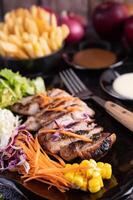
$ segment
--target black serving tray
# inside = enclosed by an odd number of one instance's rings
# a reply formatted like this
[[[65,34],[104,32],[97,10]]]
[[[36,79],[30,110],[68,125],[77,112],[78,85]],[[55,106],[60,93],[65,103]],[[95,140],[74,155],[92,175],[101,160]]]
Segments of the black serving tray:
[[[95,194],[91,194],[88,192],[83,192],[79,190],[71,190],[65,193],[61,193],[54,188],[48,190],[48,186],[44,184],[37,182],[31,182],[25,185],[21,182],[20,177],[13,173],[7,173],[2,175],[6,178],[10,178],[14,183],[14,180],[16,184],[27,197],[30,200],[38,199],[59,200],[71,200],[75,199],[80,200],[95,200],[99,199],[104,200],[118,200],[122,199],[126,200],[132,192],[133,186],[133,133],[125,128],[114,119],[107,114],[103,109],[94,102],[88,99],[87,104],[94,109],[96,113],[95,117],[97,122],[104,127],[105,131],[115,132],[117,136],[117,141],[109,152],[105,157],[100,160],[104,162],[108,162],[112,165],[113,171],[113,175],[111,180],[105,182],[105,187],[99,192]],[[119,104],[124,103],[119,101],[112,97],[110,97],[105,93],[101,89],[98,82],[101,72],[96,72],[84,71],[75,70],[75,71],[85,83],[94,93],[108,100],[112,100]],[[66,89],[63,84],[58,75],[44,76],[44,78],[47,88],[59,87],[60,88]],[[133,104],[128,102],[128,106],[125,102],[125,105],[128,109],[133,110]]]

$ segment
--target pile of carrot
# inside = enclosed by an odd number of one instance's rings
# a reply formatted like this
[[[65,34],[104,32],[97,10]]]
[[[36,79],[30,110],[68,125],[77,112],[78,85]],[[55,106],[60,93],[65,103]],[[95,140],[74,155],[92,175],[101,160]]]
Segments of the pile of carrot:
[[[56,159],[56,161],[50,158],[44,151],[41,147],[38,141],[37,137],[35,138],[29,133],[25,130],[21,130],[18,135],[16,139],[17,143],[16,141],[17,146],[21,147],[26,156],[26,159],[29,164],[30,168],[28,172],[28,174],[22,165],[18,167],[18,171],[22,174],[21,178],[23,179],[25,183],[32,180],[36,180],[51,185],[49,186],[54,186],[60,190],[62,192],[66,191],[67,190],[72,187],[70,183],[66,179],[64,175],[65,173],[70,171],[73,170],[79,170],[77,166],[72,166],[68,168],[65,168],[65,163],[59,156],[55,155],[54,154],[54,158]],[[30,137],[27,136],[30,135]]]

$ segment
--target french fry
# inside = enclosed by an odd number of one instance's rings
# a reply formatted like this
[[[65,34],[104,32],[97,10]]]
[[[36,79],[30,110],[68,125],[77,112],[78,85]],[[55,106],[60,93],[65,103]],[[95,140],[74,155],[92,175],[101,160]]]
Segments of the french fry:
[[[23,59],[33,58],[45,56],[50,54],[55,51],[56,51],[61,47],[64,40],[67,36],[69,34],[69,30],[67,26],[66,25],[58,26],[57,24],[57,20],[55,14],[52,14],[40,7],[34,6],[33,6],[29,9],[20,8],[7,13],[4,18],[4,22],[0,23],[0,55],[14,58]]]
[[[61,26],[63,38],[63,40],[68,36],[70,32],[68,26],[64,24]]]
[[[38,35],[39,35],[38,27],[37,26],[34,20],[32,19],[26,18],[25,21],[25,29],[29,34],[32,33]]]
[[[61,48],[64,38],[63,37],[63,33],[61,28],[59,27],[57,27],[56,30],[56,41],[58,48]]]
[[[14,33],[17,37],[21,37],[21,31],[19,25],[16,23],[14,27]]]
[[[4,34],[8,35],[9,34],[9,30],[7,24],[4,24],[3,29]]]
[[[49,35],[49,33],[48,32],[44,32],[41,36],[42,37],[45,39],[47,40],[45,41],[48,41]]]
[[[23,59],[28,59],[29,57],[24,50],[20,49],[17,51],[16,58]]]
[[[49,46],[53,52],[57,50],[58,48],[58,47],[55,40],[54,40],[50,38],[48,41]]]
[[[27,54],[28,54],[29,58],[35,58],[34,48],[33,47],[32,43],[23,43],[23,48]]]
[[[4,51],[10,53],[17,52],[17,45],[14,44],[9,42],[4,41],[0,41],[0,44]]]
[[[8,32],[9,34],[13,34],[14,32],[14,23],[12,19],[9,19],[6,24],[8,28]]]
[[[8,56],[8,57],[12,57],[14,55],[15,58],[22,58],[27,59],[28,57],[28,55],[21,49],[16,45],[12,43],[0,41],[0,45],[3,50]]]
[[[39,38],[40,45],[42,48],[42,52],[43,50],[44,55],[48,55],[52,53],[51,49],[50,48],[46,39],[42,37]]]
[[[6,56],[6,52],[4,50],[1,45],[1,42],[0,44],[0,55],[4,57]]]
[[[45,22],[49,25],[50,25],[51,14],[45,10],[39,7],[38,8],[38,14],[39,12],[38,16],[41,20]]]
[[[21,37],[22,41],[25,43],[29,41],[29,34],[26,32],[24,32]]]
[[[41,19],[37,18],[38,19],[35,19],[38,29],[39,33],[39,35],[41,35],[45,32],[43,31],[46,30],[46,26],[45,22]],[[47,29],[49,30],[49,26]]]
[[[38,11],[37,7],[33,5],[30,9],[31,13],[31,15],[34,16],[32,17],[36,19],[38,16]]]
[[[0,24],[0,31],[2,31],[4,26],[4,23],[2,21]]]
[[[6,34],[2,31],[0,31],[0,40],[3,41],[8,41],[8,35]]]
[[[5,22],[7,23],[9,19],[10,20],[15,21],[16,17],[15,12],[13,11],[6,13],[4,17]]]
[[[22,42],[23,44],[22,40],[15,35],[10,35],[8,38],[8,40],[9,42],[14,44],[21,48],[22,46]]]
[[[41,45],[40,46],[39,42],[36,42],[32,43],[35,55],[35,57],[42,57],[44,55],[43,52]]]
[[[52,27],[57,27],[57,20],[55,14],[51,14],[51,17],[50,22]]]
[[[14,54],[12,57],[18,58],[21,59],[28,59],[29,57],[24,50],[20,49],[18,49],[16,53],[15,51]]]

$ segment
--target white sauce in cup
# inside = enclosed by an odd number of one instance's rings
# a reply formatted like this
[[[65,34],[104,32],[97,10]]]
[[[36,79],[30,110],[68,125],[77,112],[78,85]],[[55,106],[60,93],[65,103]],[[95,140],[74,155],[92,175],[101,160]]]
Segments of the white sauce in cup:
[[[129,99],[133,100],[133,73],[128,73],[121,75],[114,80],[113,85],[113,89],[120,95],[128,99]]]

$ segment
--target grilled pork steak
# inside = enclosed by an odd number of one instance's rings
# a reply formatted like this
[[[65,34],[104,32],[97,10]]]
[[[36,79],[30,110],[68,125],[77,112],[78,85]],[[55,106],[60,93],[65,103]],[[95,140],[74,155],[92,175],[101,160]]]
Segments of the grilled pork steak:
[[[45,103],[45,96],[44,99],[39,96],[35,96],[23,98],[22,101],[20,101],[12,106],[11,105],[11,110],[15,112],[20,114],[29,116],[25,124],[28,130],[36,131],[40,129],[41,127],[45,127],[47,126],[53,128],[58,128],[58,123],[62,126],[71,124],[80,120],[85,119],[91,122],[94,121],[90,118],[95,114],[95,112],[79,99],[73,97],[66,92],[62,90],[58,89],[53,89],[49,91],[48,90],[47,96],[51,99],[48,99],[49,102],[44,106],[43,107],[43,103]],[[79,109],[74,110],[76,107],[80,109],[78,110]],[[58,107],[58,110],[54,110],[57,109]]]
[[[64,159],[69,161],[74,159],[78,157],[89,159],[90,158],[94,158],[97,160],[106,154],[116,140],[116,135],[108,133],[103,133],[103,128],[98,126],[94,121],[93,117],[95,113],[92,109],[87,106],[84,102],[77,98],[73,97],[66,92],[62,90],[58,89],[53,89],[44,94],[34,96],[22,99],[20,102],[12,106],[12,110],[18,113],[28,116],[25,124],[28,130],[32,130],[36,131],[39,130],[38,134],[38,138],[40,143],[45,150],[53,154],[58,154]]]
[[[53,134],[44,134],[44,135],[39,133],[38,135],[40,144],[41,144],[44,149],[49,151],[54,154],[59,154],[61,149],[65,146],[67,146],[72,143],[80,140],[79,138],[67,137],[60,135],[60,131]],[[92,130],[95,130],[93,131],[90,129],[89,128],[83,131],[83,129],[81,134],[89,138],[90,138],[95,135],[98,134],[103,130],[102,127],[98,127]],[[77,134],[79,132],[78,130]]]
[[[74,158],[81,157],[82,159],[86,159],[95,158],[93,159],[98,160],[105,155],[112,146],[116,139],[116,135],[114,134],[111,135],[107,133],[102,133],[99,138],[99,139],[95,141],[95,138],[94,141],[91,145],[91,143],[86,143],[82,141],[77,141],[70,143],[72,144],[66,145],[60,149],[60,155],[63,159],[68,161],[71,160],[76,159]]]

